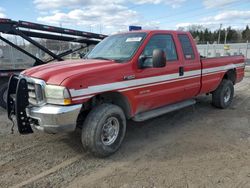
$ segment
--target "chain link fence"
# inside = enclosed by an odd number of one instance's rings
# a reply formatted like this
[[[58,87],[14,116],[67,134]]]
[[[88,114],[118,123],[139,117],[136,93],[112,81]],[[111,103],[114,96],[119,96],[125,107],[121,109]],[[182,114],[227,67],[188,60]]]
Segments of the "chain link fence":
[[[250,66],[250,43],[233,43],[229,44],[203,44],[197,45],[198,50],[200,54],[201,55],[207,57],[215,57],[226,56],[243,55],[247,58],[247,62]]]

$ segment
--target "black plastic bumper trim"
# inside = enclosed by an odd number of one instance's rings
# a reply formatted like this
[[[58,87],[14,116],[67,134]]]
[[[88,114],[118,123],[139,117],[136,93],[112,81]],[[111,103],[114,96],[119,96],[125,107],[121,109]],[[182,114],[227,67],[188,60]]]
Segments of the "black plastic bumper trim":
[[[22,78],[18,78],[15,74],[10,79],[9,84],[7,101],[7,105],[8,117],[11,121],[14,115],[16,119],[18,130],[21,134],[26,134],[33,133],[33,131],[30,124],[30,119],[27,115],[26,112],[26,108],[29,104],[28,97],[28,90],[27,83],[26,79]]]

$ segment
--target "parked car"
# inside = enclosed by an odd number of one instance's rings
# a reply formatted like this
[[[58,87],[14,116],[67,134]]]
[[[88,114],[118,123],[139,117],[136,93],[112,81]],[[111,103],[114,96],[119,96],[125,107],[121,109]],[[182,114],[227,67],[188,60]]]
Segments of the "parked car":
[[[22,72],[20,76],[13,76],[10,81],[8,96],[8,115],[10,119],[16,118],[20,134],[32,133],[34,128],[49,133],[73,131],[78,127],[82,127],[82,143],[84,148],[97,156],[106,157],[117,151],[125,136],[127,120],[142,121],[195,104],[195,97],[204,94],[212,94],[212,104],[216,107],[224,109],[231,104],[234,94],[234,85],[241,81],[244,76],[245,60],[244,56],[236,56],[213,58],[201,58],[192,37],[189,32],[177,31],[155,30],[151,31],[137,31],[109,36],[101,42],[83,59],[52,63],[31,68]]]

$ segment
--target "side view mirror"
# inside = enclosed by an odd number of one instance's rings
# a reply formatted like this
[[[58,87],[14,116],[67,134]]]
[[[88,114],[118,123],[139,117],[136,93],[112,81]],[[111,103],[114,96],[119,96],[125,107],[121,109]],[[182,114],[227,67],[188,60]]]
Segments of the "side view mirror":
[[[139,69],[149,68],[151,68],[145,65],[145,61],[147,58],[151,58],[153,57],[148,57],[144,55],[142,55],[139,57],[138,66]]]
[[[166,65],[166,56],[164,51],[160,49],[155,49],[154,51],[153,49],[153,54],[152,56],[148,56],[142,55],[139,57],[138,66],[139,69],[152,68],[152,67],[155,68],[165,67]],[[148,59],[152,60],[151,61],[151,63],[148,63],[144,62]]]
[[[155,49],[154,51],[153,49],[152,63],[154,68],[156,68],[165,67],[166,65],[166,55],[164,51],[160,49]]]

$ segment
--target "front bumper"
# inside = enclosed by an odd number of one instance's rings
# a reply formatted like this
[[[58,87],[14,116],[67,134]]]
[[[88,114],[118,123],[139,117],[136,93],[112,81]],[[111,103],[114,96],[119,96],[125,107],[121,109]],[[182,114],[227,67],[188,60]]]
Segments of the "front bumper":
[[[68,106],[64,106],[45,104],[42,106],[38,106],[30,105],[29,102],[27,79],[13,75],[10,79],[9,83],[7,100],[7,104],[8,118],[13,121],[17,123],[18,131],[22,134],[26,134],[33,133],[33,128],[49,133],[54,133],[74,131],[76,127],[77,118],[82,106],[81,104],[77,105]]]
[[[76,121],[82,105],[63,106],[51,105],[43,105],[45,106],[37,107],[27,107],[26,110],[27,117],[37,120],[35,124],[31,127],[33,127],[39,130],[49,133],[53,133],[70,132],[75,130],[76,126]]]

